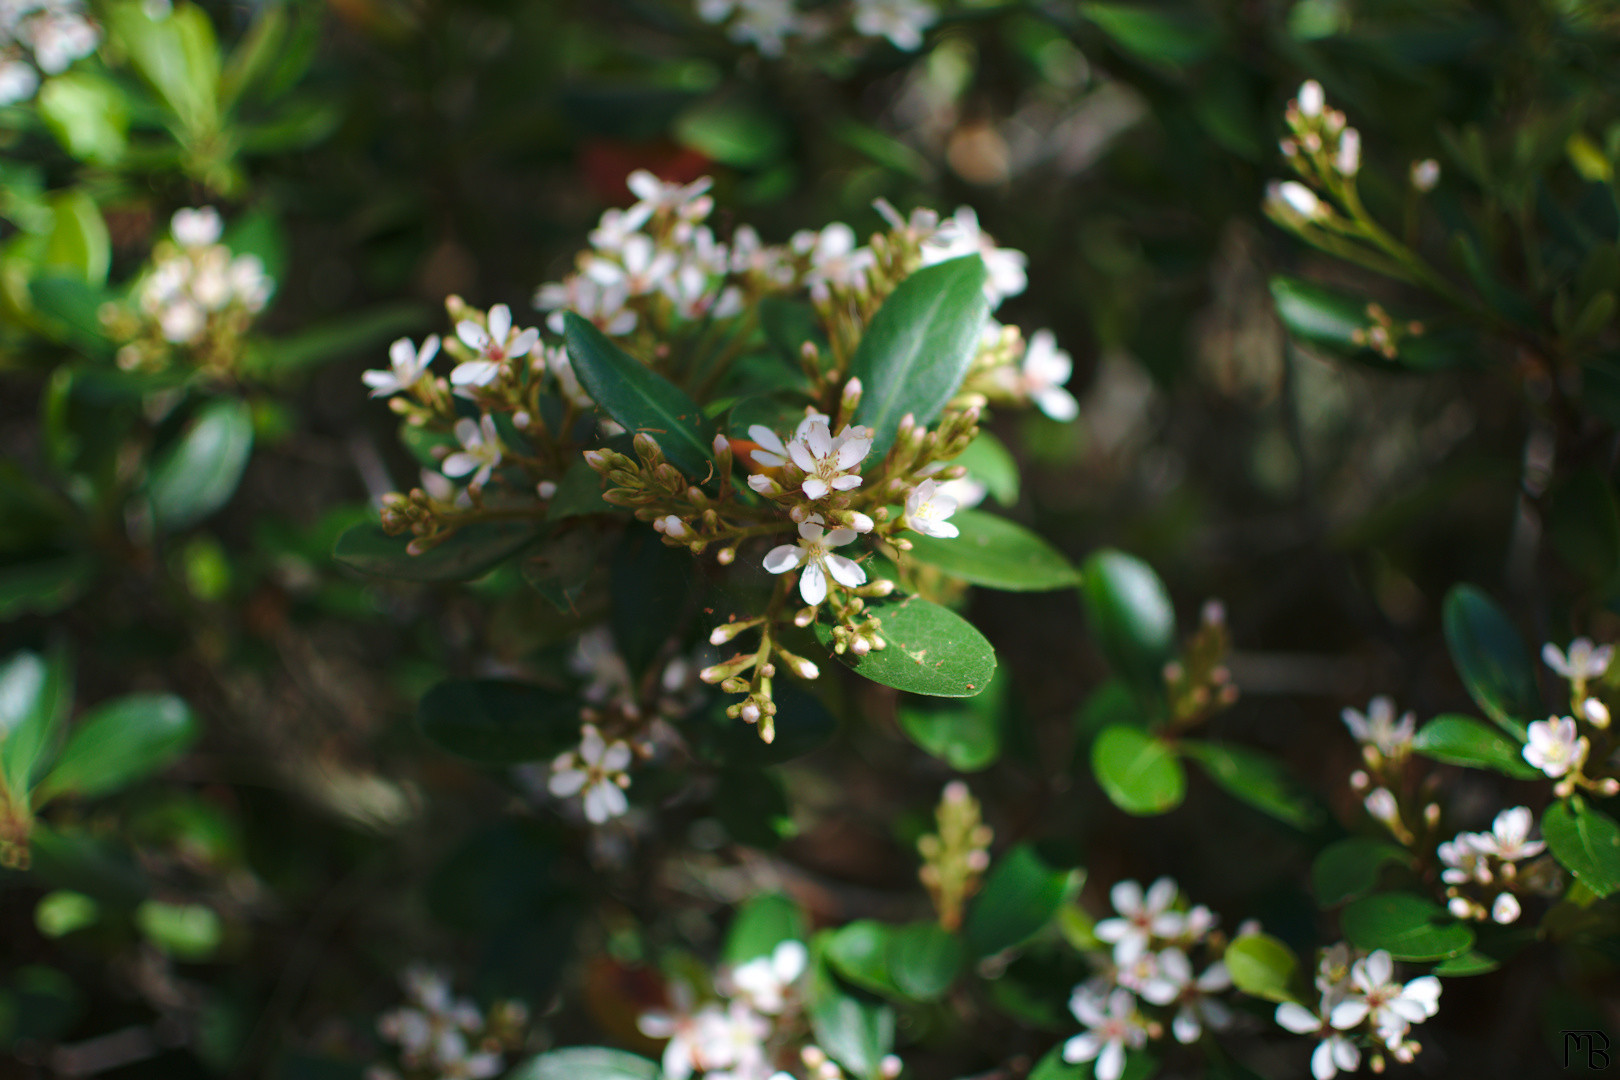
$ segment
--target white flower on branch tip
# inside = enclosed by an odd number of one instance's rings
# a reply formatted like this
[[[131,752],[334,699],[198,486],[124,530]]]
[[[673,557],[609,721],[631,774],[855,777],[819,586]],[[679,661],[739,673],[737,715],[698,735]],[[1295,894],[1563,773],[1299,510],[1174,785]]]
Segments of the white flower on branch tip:
[[[825,600],[828,592],[827,576],[847,588],[855,588],[866,583],[867,578],[864,569],[852,559],[832,553],[830,549],[848,544],[856,539],[857,533],[851,528],[834,528],[829,532],[824,530],[824,520],[820,514],[811,514],[798,528],[800,539],[797,544],[780,545],[767,552],[763,565],[770,573],[781,574],[803,567],[799,582],[800,595],[806,604],[814,606]]]
[[[1072,373],[1073,365],[1071,355],[1057,347],[1055,337],[1050,330],[1043,329],[1032,335],[1025,351],[1020,372],[1020,382],[1023,390],[1044,414],[1054,420],[1065,422],[1073,420],[1079,413],[1078,403],[1065,387]]]
[[[943,490],[945,486],[931,479],[920,482],[907,496],[903,521],[905,526],[925,535],[938,538],[953,538],[959,536],[959,528],[946,520],[959,509],[957,500]]]
[[[620,285],[629,296],[646,295],[661,289],[680,263],[674,251],[657,249],[653,238],[638,232],[625,237],[615,259],[595,255],[585,262],[584,273],[606,289]]]
[[[1066,1041],[1062,1053],[1063,1060],[1071,1064],[1095,1060],[1094,1073],[1096,1080],[1117,1080],[1123,1074],[1126,1048],[1137,1049],[1145,1045],[1147,1032],[1136,1008],[1135,999],[1127,989],[1117,989],[1107,998],[1105,1010],[1090,994],[1078,992],[1071,998],[1070,1006],[1076,1017],[1089,1030]]]
[[[206,247],[217,243],[222,235],[222,221],[217,210],[211,207],[185,208],[176,211],[171,220],[171,233],[176,243],[187,248]]]
[[[371,390],[371,397],[386,396],[407,390],[416,385],[426,373],[431,362],[437,355],[441,343],[437,334],[425,338],[419,350],[408,338],[401,338],[392,343],[389,353],[391,368],[387,370],[368,370],[362,374],[362,380]]]
[[[1527,742],[1522,752],[1524,759],[1550,777],[1558,778],[1584,765],[1590,748],[1588,740],[1579,734],[1576,722],[1572,717],[1552,717],[1545,721],[1532,722],[1527,729]]]
[[[922,245],[922,265],[927,266],[954,258],[977,254],[983,259],[987,273],[984,291],[994,309],[1006,298],[1023,293],[1027,287],[1027,257],[1022,251],[999,247],[981,228],[975,211],[971,207],[961,206],[953,216],[941,222],[935,232]]]
[[[805,496],[813,500],[823,498],[832,491],[847,491],[862,485],[861,475],[854,470],[869,453],[873,443],[873,432],[867,427],[846,425],[835,437],[832,433],[826,416],[813,413],[800,423],[793,439],[785,444],[774,432],[762,425],[750,425],[749,435],[762,449],[751,452],[755,463],[767,467],[780,467],[790,460],[807,474],[800,487]]]
[[[1352,964],[1346,998],[1334,1006],[1328,1015],[1331,1025],[1340,1030],[1349,1030],[1368,1021],[1391,1049],[1400,1044],[1411,1025],[1423,1022],[1437,1013],[1441,984],[1435,976],[1424,976],[1403,984],[1393,981],[1394,963],[1386,950],[1378,950]]]
[[[1396,709],[1392,698],[1381,695],[1371,699],[1365,714],[1352,708],[1345,708],[1340,715],[1356,742],[1375,747],[1384,758],[1401,758],[1410,750],[1416,727],[1415,713],[1409,711],[1396,720]]]
[[[827,300],[833,286],[849,289],[859,289],[865,286],[867,270],[875,264],[875,255],[869,248],[856,246],[855,232],[846,224],[835,222],[818,231],[808,230],[795,234],[790,241],[793,251],[809,257],[810,266],[806,278],[813,300]]]
[[[1093,931],[1099,940],[1113,945],[1115,963],[1122,966],[1130,963],[1146,949],[1153,938],[1173,939],[1179,936],[1185,926],[1184,915],[1171,909],[1178,896],[1177,884],[1169,877],[1161,877],[1152,884],[1145,895],[1139,883],[1132,881],[1121,881],[1111,888],[1110,898],[1120,917],[1101,920]]]
[[[623,739],[607,743],[595,725],[585,724],[582,728],[581,744],[577,749],[563,753],[554,760],[548,789],[552,795],[563,799],[583,792],[584,811],[588,820],[599,825],[626,812],[629,805],[623,790],[630,783],[626,771],[632,759],[632,750]]]
[[[459,419],[453,431],[464,449],[446,456],[441,468],[446,477],[458,478],[474,472],[471,485],[481,486],[487,483],[493,470],[502,461],[502,445],[492,417],[486,414],[477,421],[467,418]]]
[[[1341,1070],[1348,1072],[1357,1071],[1361,1062],[1361,1051],[1351,1040],[1334,1030],[1327,1017],[1338,998],[1334,994],[1323,999],[1321,1016],[1294,1002],[1286,1002],[1278,1006],[1274,1018],[1280,1026],[1295,1034],[1317,1034],[1322,1038],[1311,1057],[1311,1071],[1315,1080],[1333,1080]]]
[[[668,1038],[662,1057],[663,1074],[670,1080],[685,1080],[700,1070],[707,1079],[729,1077],[733,1080],[760,1080],[770,1072],[763,1041],[770,1035],[770,1024],[741,1001],[733,1001],[726,1008],[716,1003],[706,1004],[695,1012],[690,1011],[690,993],[681,987],[674,1010],[645,1012],[636,1021],[642,1033],[653,1038]]]
[[[1413,163],[1410,172],[1410,181],[1414,189],[1421,193],[1426,193],[1433,190],[1437,185],[1440,179],[1441,171],[1439,163],[1433,158],[1421,160]]]
[[[708,216],[713,206],[713,199],[705,194],[712,185],[712,178],[703,177],[687,185],[666,183],[648,170],[636,170],[627,177],[626,185],[639,201],[626,212],[632,219],[640,215],[642,222],[662,211],[672,212],[679,218],[690,221],[700,220]]]
[[[1615,652],[1614,646],[1610,644],[1596,646],[1590,638],[1578,637],[1569,643],[1567,652],[1561,651],[1553,643],[1545,643],[1541,657],[1548,667],[1569,681],[1583,681],[1602,677],[1612,664]]]
[[[458,387],[470,385],[487,385],[498,376],[508,360],[528,355],[539,342],[538,330],[531,327],[514,334],[510,309],[505,304],[498,304],[489,309],[486,327],[466,318],[457,323],[456,332],[461,342],[479,354],[479,359],[460,363],[451,373],[451,383]]]
[[[758,957],[735,968],[727,979],[732,995],[743,999],[757,1012],[771,1016],[781,1012],[794,985],[806,969],[809,953],[803,944],[794,940],[786,940],[778,944],[769,956]]]
[[[547,325],[554,333],[561,334],[565,332],[565,312],[571,310],[594,324],[610,337],[624,336],[634,330],[639,320],[636,312],[627,308],[628,292],[622,283],[605,286],[583,274],[575,274],[561,282],[543,284],[537,291],[533,301],[536,308],[548,312]]]
[[[1517,861],[1535,857],[1545,849],[1545,842],[1540,840],[1530,841],[1529,835],[1534,822],[1532,813],[1528,807],[1522,806],[1501,811],[1495,818],[1490,833],[1474,834],[1473,845],[1482,853],[1492,855],[1504,861]]]

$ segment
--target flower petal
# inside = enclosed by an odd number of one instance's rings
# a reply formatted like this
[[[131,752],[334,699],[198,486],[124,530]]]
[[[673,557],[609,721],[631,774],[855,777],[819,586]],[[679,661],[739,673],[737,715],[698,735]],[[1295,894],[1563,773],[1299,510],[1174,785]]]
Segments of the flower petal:
[[[826,573],[819,562],[811,562],[805,568],[800,578],[799,584],[801,595],[806,604],[814,606],[825,600],[827,593]]]
[[[765,557],[763,565],[770,573],[777,574],[785,573],[800,566],[804,562],[805,550],[798,544],[785,544],[773,548]]]
[[[856,588],[866,583],[867,577],[863,568],[851,559],[837,554],[828,554],[825,558],[826,568],[835,580],[849,588]]]

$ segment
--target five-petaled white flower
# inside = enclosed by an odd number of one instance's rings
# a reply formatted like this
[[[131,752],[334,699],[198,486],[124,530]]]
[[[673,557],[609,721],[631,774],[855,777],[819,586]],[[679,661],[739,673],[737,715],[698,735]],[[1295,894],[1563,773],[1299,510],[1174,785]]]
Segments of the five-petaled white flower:
[[[789,242],[795,253],[809,256],[810,266],[805,279],[813,299],[824,301],[829,297],[833,286],[849,289],[865,287],[867,271],[875,264],[875,255],[870,248],[857,246],[855,233],[847,224],[835,222],[818,231],[806,230],[794,235]]]
[[[1043,329],[1033,334],[1028,343],[1021,366],[1020,383],[1023,390],[1042,412],[1054,420],[1065,422],[1075,419],[1079,411],[1078,403],[1065,387],[1072,373],[1072,359],[1066,351],[1059,349],[1051,331]]]
[[[1578,734],[1576,721],[1569,717],[1551,717],[1546,721],[1531,722],[1527,730],[1528,741],[1522,752],[1525,760],[1551,777],[1557,778],[1582,767],[1590,749],[1588,739]]]
[[[187,248],[210,246],[218,242],[222,234],[222,220],[217,210],[212,207],[184,208],[176,211],[171,220],[171,233],[176,243]]]
[[[769,956],[758,957],[739,966],[731,972],[728,981],[734,995],[745,1000],[751,1007],[762,1014],[773,1015],[782,1012],[795,983],[807,968],[808,952],[802,942],[787,940],[778,944]]]
[[[1533,816],[1528,807],[1521,806],[1501,811],[1495,818],[1490,833],[1475,834],[1472,839],[1473,846],[1482,853],[1492,855],[1505,861],[1516,861],[1531,858],[1541,853],[1545,848],[1545,842],[1540,840],[1530,841],[1529,836],[1533,823]]]
[[[425,375],[441,344],[437,334],[426,337],[419,350],[408,338],[397,339],[390,347],[391,370],[368,370],[362,374],[363,383],[372,388],[371,397],[386,396],[410,389]]]
[[[959,528],[946,520],[959,508],[958,501],[944,490],[944,486],[932,479],[926,479],[915,487],[907,496],[903,521],[904,525],[922,534],[939,538],[952,538],[959,536]]]
[[[695,221],[707,217],[713,206],[713,198],[705,194],[712,185],[712,178],[704,177],[686,185],[664,182],[648,170],[636,170],[629,175],[625,184],[639,201],[625,212],[629,220],[644,221],[662,211],[672,211],[682,220]]]
[[[830,549],[848,544],[857,537],[855,530],[842,527],[826,532],[821,514],[811,514],[798,528],[800,539],[797,544],[781,545],[772,549],[764,559],[764,567],[773,574],[782,574],[804,566],[798,585],[804,602],[813,606],[825,600],[828,590],[827,579],[829,575],[837,582],[849,588],[856,588],[867,581],[865,570],[850,558],[832,553]]]
[[[1396,720],[1396,710],[1393,700],[1387,696],[1380,695],[1372,699],[1365,714],[1351,708],[1345,708],[1340,715],[1353,737],[1361,744],[1374,746],[1383,758],[1396,759],[1409,752],[1416,728],[1415,714],[1409,711]]]
[[[495,379],[509,359],[528,355],[539,342],[538,330],[531,327],[514,334],[510,309],[505,304],[498,304],[489,309],[486,327],[466,318],[457,323],[456,332],[462,343],[478,352],[479,359],[460,363],[451,373],[451,383],[458,387],[470,385],[487,385]]]
[[[1361,1060],[1360,1050],[1352,1041],[1334,1029],[1327,1019],[1340,997],[1335,991],[1324,996],[1319,1015],[1292,1001],[1280,1004],[1275,1014],[1276,1023],[1294,1034],[1316,1034],[1321,1040],[1311,1056],[1311,1071],[1315,1080],[1332,1080],[1341,1071],[1352,1072],[1358,1070]]]
[[[1436,976],[1424,976],[1403,984],[1393,981],[1394,965],[1390,953],[1379,949],[1351,966],[1346,999],[1335,1005],[1329,1013],[1330,1024],[1340,1030],[1348,1030],[1369,1021],[1390,1049],[1400,1045],[1411,1025],[1423,1022],[1437,1013],[1441,984]]]
[[[1168,877],[1162,877],[1151,885],[1145,896],[1140,885],[1134,881],[1121,881],[1111,889],[1110,898],[1120,917],[1101,920],[1094,929],[1097,939],[1114,945],[1115,963],[1122,966],[1133,962],[1148,946],[1152,938],[1174,939],[1181,934],[1185,924],[1184,915],[1171,909],[1179,893],[1176,883]]]
[[[1588,637],[1578,637],[1569,643],[1567,653],[1547,642],[1542,649],[1542,659],[1546,665],[1567,680],[1584,682],[1589,679],[1600,678],[1606,673],[1613,661],[1615,650],[1612,644],[1598,646]]]
[[[801,486],[803,493],[812,500],[821,499],[833,491],[847,491],[860,486],[863,480],[856,468],[872,449],[873,431],[867,427],[846,425],[835,437],[832,433],[827,418],[820,414],[810,414],[799,426],[793,439],[785,444],[774,432],[762,425],[751,425],[749,435],[762,448],[751,452],[755,463],[768,467],[779,467],[790,460],[806,474]]]
[[[454,432],[464,449],[446,456],[441,469],[447,477],[458,478],[477,471],[469,483],[480,487],[488,481],[493,470],[502,461],[502,445],[492,417],[485,413],[477,422],[467,417],[461,419],[455,424]]]
[[[607,743],[595,725],[585,724],[582,728],[581,744],[577,749],[563,753],[554,760],[548,788],[552,795],[565,798],[582,792],[586,818],[596,825],[626,813],[629,805],[623,790],[629,786],[626,770],[632,759],[632,750],[623,739]]]
[[[961,206],[953,216],[940,223],[936,231],[922,245],[922,264],[926,266],[954,258],[977,254],[983,259],[987,274],[984,291],[994,309],[1004,298],[1024,292],[1027,286],[1027,257],[1022,251],[999,247],[981,228],[975,211],[971,207]]]
[[[1062,1053],[1063,1060],[1072,1064],[1095,1060],[1094,1073],[1096,1080],[1118,1080],[1124,1070],[1126,1048],[1137,1049],[1146,1044],[1146,1029],[1136,1009],[1135,999],[1127,989],[1117,989],[1107,998],[1106,1009],[1090,994],[1078,991],[1071,998],[1070,1006],[1076,1017],[1089,1030],[1066,1041]]]

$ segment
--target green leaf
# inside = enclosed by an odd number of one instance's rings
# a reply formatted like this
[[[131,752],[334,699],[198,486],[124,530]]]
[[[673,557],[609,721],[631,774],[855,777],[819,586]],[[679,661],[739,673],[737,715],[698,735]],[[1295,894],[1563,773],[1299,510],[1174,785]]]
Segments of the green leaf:
[[[1457,585],[1448,592],[1443,605],[1443,628],[1452,659],[1470,695],[1488,717],[1523,742],[1526,737],[1526,722],[1543,711],[1528,650],[1513,623],[1486,594],[1471,585]]]
[[[1094,774],[1111,801],[1127,813],[1142,816],[1165,813],[1179,805],[1185,794],[1185,774],[1172,749],[1149,733],[1130,725],[1114,725],[1105,729],[1092,745],[1091,761]]]
[[[558,488],[547,506],[547,521],[560,521],[570,517],[607,513],[623,513],[620,509],[602,499],[602,481],[600,475],[581,458],[570,464],[558,482]]]
[[[750,101],[721,99],[702,103],[685,110],[676,120],[671,133],[678,142],[717,162],[743,169],[759,168],[781,157],[788,144],[788,129],[781,117]]]
[[[1418,731],[1413,741],[1415,751],[1436,761],[1497,771],[1518,779],[1534,779],[1543,776],[1540,770],[1530,765],[1522,756],[1522,745],[1496,729],[1466,716],[1447,714],[1435,718]]]
[[[408,552],[409,536],[390,536],[378,525],[370,522],[350,528],[339,537],[332,556],[345,566],[369,575],[416,582],[472,581],[534,543],[543,534],[539,525],[522,522],[486,522],[467,526],[419,556]]]
[[[0,622],[31,613],[50,615],[70,605],[84,593],[94,579],[96,568],[95,558],[84,551],[18,562],[0,567]]]
[[[987,275],[982,259],[974,254],[919,269],[899,284],[870,322],[850,362],[850,374],[860,378],[864,390],[854,421],[872,428],[875,434],[870,461],[879,461],[891,446],[903,415],[911,414],[919,426],[932,423],[961,385],[978,347],[980,333],[990,310],[983,288]]]
[[[758,307],[761,326],[769,347],[782,362],[782,372],[795,389],[804,381],[801,372],[801,350],[805,344],[813,342],[824,351],[826,347],[826,338],[820,319],[810,303],[769,296],[761,300]],[[734,420],[731,431],[746,430],[746,423],[739,426]],[[762,419],[754,422],[767,422],[767,427],[773,424]]]
[[[890,942],[890,926],[874,920],[864,919],[852,922],[828,933],[824,940],[823,955],[837,973],[852,984],[860,988],[891,996],[900,992],[889,970]]]
[[[663,1073],[656,1063],[633,1054],[613,1049],[594,1047],[571,1047],[548,1052],[521,1063],[505,1075],[507,1080],[662,1080]]]
[[[144,936],[163,953],[182,961],[202,961],[214,956],[223,938],[223,925],[217,913],[211,908],[201,904],[173,904],[156,900],[145,900],[135,911],[135,921]]]
[[[1252,996],[1278,1003],[1297,1000],[1290,988],[1298,969],[1298,960],[1290,949],[1279,940],[1261,932],[1239,936],[1231,942],[1224,955],[1225,964],[1236,988]]]
[[[1291,335],[1304,343],[1320,347],[1344,356],[1360,353],[1366,346],[1355,341],[1355,335],[1364,331],[1370,322],[1366,300],[1334,292],[1301,280],[1279,275],[1271,278],[1270,288],[1280,320]]]
[[[1023,944],[1041,932],[1051,921],[1077,884],[1077,876],[1071,871],[1050,867],[1031,846],[1024,844],[1011,849],[995,863],[981,891],[970,903],[964,927],[965,938],[971,955],[982,958]]]
[[[1389,864],[1405,864],[1408,860],[1407,851],[1391,843],[1366,838],[1352,837],[1334,843],[1321,851],[1313,863],[1311,873],[1313,891],[1322,907],[1330,907],[1370,893],[1376,888],[1383,867]]]
[[[37,103],[41,117],[63,148],[76,159],[103,165],[115,163],[123,154],[127,145],[128,111],[124,96],[118,86],[110,81],[86,71],[69,71],[46,80],[38,94]]]
[[[1089,0],[1079,6],[1082,14],[1094,23],[1123,50],[1144,60],[1178,67],[1197,62],[1210,54],[1219,44],[1219,32],[1216,25],[1177,10],[1136,3],[1101,2]]]
[[[521,561],[520,570],[524,579],[553,605],[560,613],[578,615],[577,602],[585,590],[602,554],[603,538],[597,530],[589,528],[574,528],[545,538]]]
[[[964,961],[964,950],[962,940],[932,921],[915,923],[891,929],[888,940],[887,969],[895,985],[905,996],[917,1001],[933,1001],[941,998],[955,981]]]
[[[1299,829],[1311,829],[1322,817],[1318,807],[1280,763],[1265,755],[1243,747],[1205,742],[1183,741],[1178,745],[1181,752],[1197,761],[1216,783],[1231,794],[1263,812]]]
[[[1347,940],[1357,948],[1370,951],[1384,949],[1395,959],[1415,961],[1437,960],[1460,955],[1473,946],[1474,934],[1468,926],[1451,918],[1446,911],[1425,898],[1405,893],[1381,893],[1355,900],[1341,913],[1341,928]]]
[[[650,529],[625,530],[613,555],[610,578],[611,626],[615,645],[633,676],[640,676],[657,657],[685,616],[695,589],[695,561],[688,549],[669,547]]]
[[[1583,799],[1577,797],[1549,806],[1542,816],[1541,827],[1550,852],[1583,885],[1600,898],[1607,897],[1620,889],[1620,826],[1611,818],[1588,806]]]
[[[48,658],[27,651],[14,654],[0,665],[0,776],[6,789],[20,800],[26,796],[54,752],[62,724],[70,707],[73,692],[68,664],[64,654],[57,652]]]
[[[866,610],[882,619],[880,635],[887,644],[884,649],[874,649],[862,658],[849,651],[834,656],[842,663],[869,680],[912,693],[945,697],[972,697],[987,688],[997,667],[993,648],[977,629],[948,609],[917,597],[894,596],[869,601]],[[830,627],[818,622],[815,626],[816,637],[831,652],[833,639]]]
[[[441,683],[427,692],[418,704],[417,721],[424,735],[435,744],[463,758],[485,764],[502,765],[549,759],[577,744],[579,737],[579,702],[569,695],[524,684],[495,680],[460,680]]]
[[[717,775],[713,803],[715,817],[736,842],[759,849],[772,850],[794,834],[791,810],[781,779],[772,771],[755,768],[725,768]]]
[[[982,430],[961,454],[951,460],[951,464],[962,466],[968,470],[968,478],[983,484],[991,497],[1004,506],[1013,506],[1019,500],[1020,474],[1017,462],[1005,445],[991,433]]]
[[[249,404],[237,398],[215,398],[199,408],[182,432],[155,456],[146,485],[156,525],[161,531],[174,532],[196,525],[223,507],[234,493],[247,466],[253,443],[253,422]]]
[[[1091,630],[1102,653],[1116,672],[1126,678],[1139,694],[1158,701],[1164,696],[1164,667],[1176,654],[1176,625],[1174,609],[1160,579],[1146,563],[1122,552],[1105,548],[1093,554],[1082,564],[1081,596]]]
[[[114,38],[126,53],[138,73],[148,83],[175,116],[183,129],[197,135],[216,132],[219,125],[217,94],[220,74],[218,56],[212,27],[203,11],[193,4],[181,3],[164,12],[148,14],[140,0],[128,0],[108,7],[108,22]]]
[[[824,978],[821,992],[814,995],[808,1011],[816,1043],[831,1057],[860,1080],[881,1080],[882,1060],[892,1049],[894,1040],[895,1014],[890,1006],[858,999],[839,990],[830,978]]]
[[[805,941],[807,936],[805,917],[796,903],[784,894],[764,894],[750,899],[739,911],[728,930],[723,951],[724,963],[734,967],[760,957],[770,956],[776,946],[785,941]]]
[[[83,190],[73,189],[52,197],[53,224],[46,241],[41,266],[70,272],[73,277],[91,285],[102,285],[106,280],[111,260],[111,243],[106,224],[94,200]]]
[[[1471,951],[1443,961],[1430,970],[1432,974],[1446,978],[1471,976],[1489,973],[1500,968],[1500,961],[1477,951]]]
[[[344,358],[382,350],[385,343],[419,329],[427,320],[424,308],[415,304],[391,304],[359,309],[334,320],[312,325],[290,336],[255,343],[247,359],[249,369],[260,377],[281,378]]]
[[[36,797],[37,804],[66,793],[88,798],[109,793],[145,775],[156,772],[181,756],[200,734],[194,713],[182,699],[168,694],[133,694],[108,702],[92,710],[72,731],[51,772],[43,779]]]
[[[55,890],[42,897],[35,908],[34,917],[36,926],[42,935],[48,938],[58,938],[95,924],[100,918],[100,907],[93,898],[81,893],[69,890]]]
[[[1599,470],[1588,467],[1580,470],[1554,490],[1546,524],[1549,537],[1562,558],[1592,586],[1599,586],[1613,579],[1620,570],[1620,511],[1617,507],[1612,486]]]
[[[979,696],[959,702],[939,703],[923,708],[908,699],[903,699],[898,710],[898,720],[903,731],[918,746],[960,772],[976,772],[989,767],[1000,757],[1002,742],[1002,720],[1007,700],[1006,679],[993,678],[989,689]]]
[[[911,538],[913,557],[972,584],[1008,591],[1049,591],[1078,584],[1081,578],[1065,557],[1033,532],[1004,518],[974,510],[959,510],[949,521],[958,527],[960,535],[951,539],[919,535]]]
[[[632,433],[645,432],[654,438],[670,463],[700,484],[713,480],[712,435],[699,407],[679,387],[623,351],[590,322],[571,312],[565,315],[567,351],[583,388],[613,419]]]
[[[1027,1080],[1093,1080],[1093,1071],[1091,1062],[1073,1063],[1066,1062],[1062,1056],[1066,1040],[1052,1047],[1039,1061],[1029,1075]]]

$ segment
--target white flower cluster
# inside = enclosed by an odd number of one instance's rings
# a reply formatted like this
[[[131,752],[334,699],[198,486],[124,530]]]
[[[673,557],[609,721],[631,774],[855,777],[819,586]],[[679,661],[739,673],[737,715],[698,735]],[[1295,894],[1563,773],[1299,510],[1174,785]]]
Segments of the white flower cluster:
[[[1458,918],[1494,921],[1503,925],[1515,922],[1521,916],[1521,904],[1514,892],[1529,889],[1544,893],[1557,888],[1559,873],[1545,860],[1529,867],[1530,873],[1523,873],[1518,864],[1535,858],[1545,850],[1545,841],[1529,839],[1534,820],[1530,809],[1522,806],[1501,811],[1495,818],[1490,832],[1478,833],[1464,832],[1438,846],[1437,855],[1444,867],[1441,879],[1447,884],[1448,908]]]
[[[1230,1025],[1233,1013],[1216,996],[1233,985],[1223,961],[1214,959],[1196,974],[1190,954],[1206,942],[1219,920],[1206,906],[1181,907],[1177,883],[1167,877],[1156,880],[1145,892],[1135,880],[1118,882],[1109,895],[1117,916],[1098,922],[1093,931],[1099,940],[1112,946],[1112,966],[1106,973],[1074,988],[1069,1008],[1087,1030],[1065,1042],[1061,1056],[1071,1064],[1091,1061],[1096,1080],[1117,1080],[1123,1074],[1127,1050],[1140,1049],[1163,1028],[1142,1011],[1141,1003],[1175,1009],[1169,1029],[1181,1044],[1197,1042],[1206,1026],[1217,1031]]]
[[[1365,713],[1346,707],[1340,716],[1352,735],[1362,746],[1369,760],[1375,766],[1384,763],[1397,764],[1410,754],[1416,730],[1415,713],[1408,711],[1397,718],[1395,704],[1391,698],[1381,695],[1372,699]]]
[[[1383,1047],[1398,1061],[1411,1062],[1420,1048],[1418,1043],[1408,1037],[1412,1027],[1437,1014],[1441,983],[1435,976],[1424,976],[1402,984],[1394,980],[1394,964],[1389,954],[1381,950],[1358,957],[1342,942],[1324,952],[1314,981],[1321,998],[1315,1012],[1296,1002],[1286,1002],[1276,1009],[1275,1022],[1292,1033],[1315,1035],[1320,1040],[1310,1060],[1314,1080],[1331,1080],[1341,1071],[1355,1071],[1361,1066],[1362,1052],[1357,1037]],[[1374,1056],[1373,1071],[1382,1072],[1384,1063],[1381,1053]]]
[[[47,75],[59,74],[75,61],[93,53],[100,42],[100,29],[89,17],[81,0],[0,0],[0,107],[31,99],[39,84],[41,71]]]
[[[1571,715],[1555,716],[1528,724],[1522,755],[1527,762],[1558,782],[1554,793],[1565,798],[1579,786],[1587,787],[1604,796],[1620,793],[1620,782],[1614,778],[1590,779],[1584,773],[1591,751],[1591,741],[1581,730],[1582,722],[1597,730],[1607,729],[1612,719],[1606,703],[1591,693],[1590,683],[1605,677],[1613,663],[1616,649],[1611,645],[1596,646],[1589,638],[1579,637],[1570,642],[1567,653],[1551,643],[1544,644],[1542,658],[1549,668],[1570,683]]]
[[[483,1012],[470,1000],[453,996],[445,975],[419,966],[408,969],[401,978],[409,1004],[380,1016],[377,1027],[381,1038],[396,1046],[400,1065],[413,1077],[429,1077],[433,1080],[483,1080],[505,1070],[504,1042]],[[499,1004],[499,1026],[517,1030],[527,1021],[526,1010],[514,1001]],[[385,1066],[374,1066],[367,1071],[367,1080],[398,1080],[399,1073]]]
[[[785,52],[789,37],[808,43],[829,39],[839,25],[846,25],[862,38],[885,38],[897,49],[910,52],[922,47],[925,32],[940,18],[937,8],[926,0],[852,0],[844,19],[837,18],[825,6],[806,11],[795,6],[794,0],[697,0],[698,15],[706,22],[726,25],[727,34],[734,42],[754,47],[764,56],[779,57]]]

